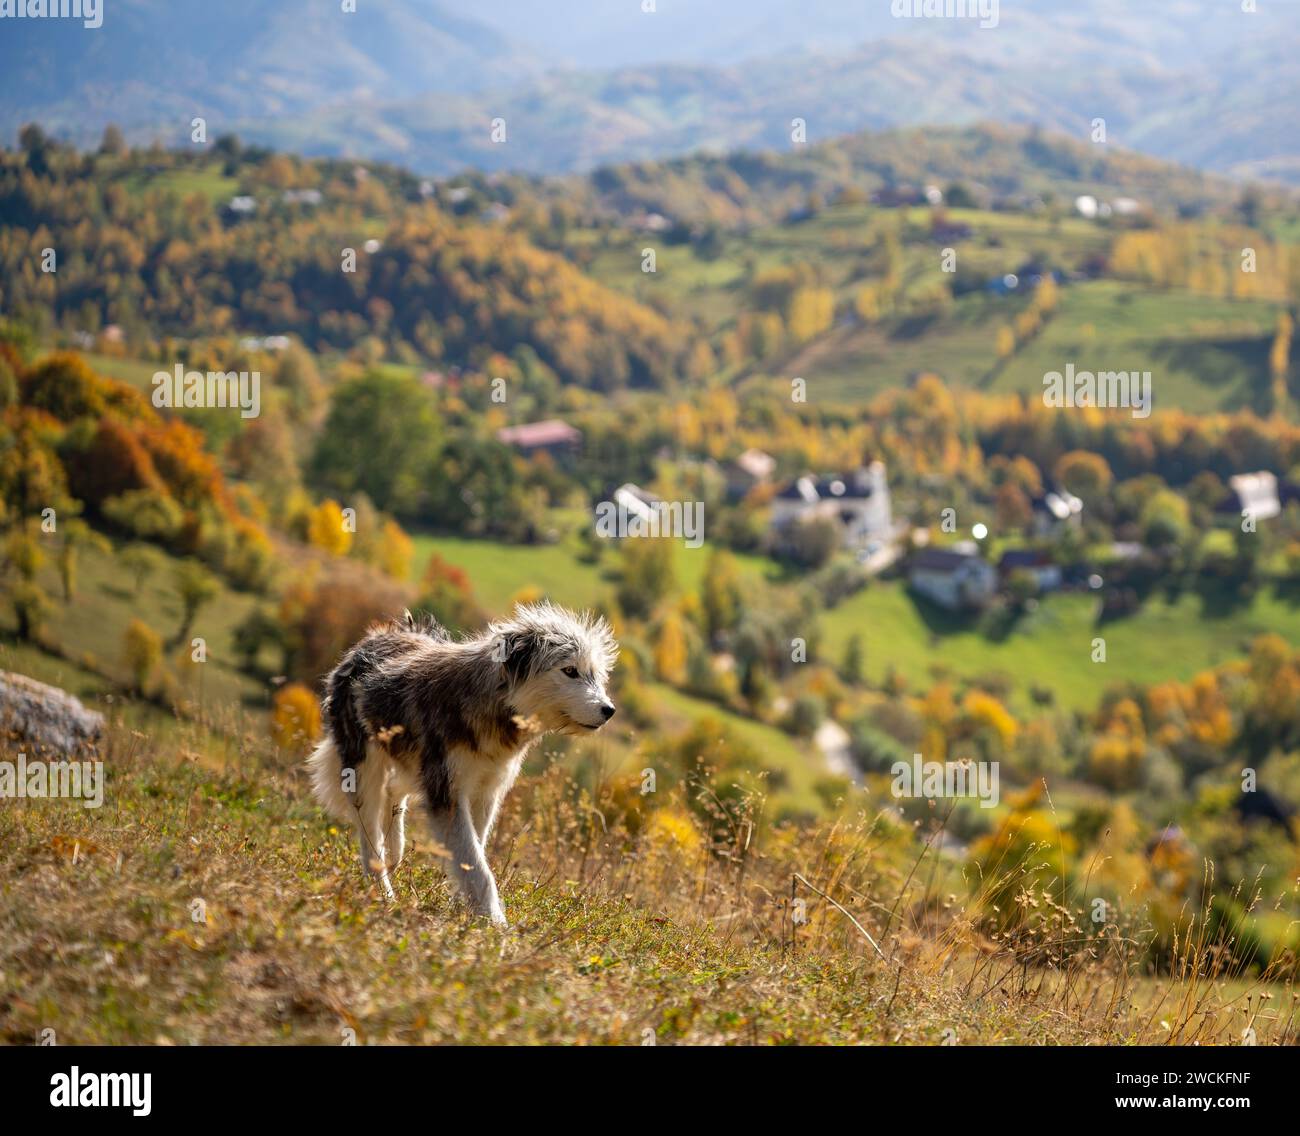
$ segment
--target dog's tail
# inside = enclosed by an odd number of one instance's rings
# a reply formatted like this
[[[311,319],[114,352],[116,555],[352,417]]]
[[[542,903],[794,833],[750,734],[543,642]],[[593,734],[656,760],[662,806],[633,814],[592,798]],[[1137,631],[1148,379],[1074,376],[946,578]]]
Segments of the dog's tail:
[[[307,764],[315,797],[322,807],[338,820],[348,821],[356,819],[356,809],[344,790],[344,775],[343,766],[338,749],[332,736],[327,733],[308,758]]]
[[[362,643],[350,651],[329,676],[324,708],[326,720],[342,765],[353,769],[365,760],[368,738],[356,704],[355,682],[370,664]]]
[[[327,728],[324,737],[308,759],[315,795],[322,806],[336,816],[347,819],[353,811],[344,781],[345,770],[354,771],[366,758],[368,737],[356,703],[355,683],[368,662],[366,653],[360,644],[349,652],[326,680],[326,696],[322,707]]]

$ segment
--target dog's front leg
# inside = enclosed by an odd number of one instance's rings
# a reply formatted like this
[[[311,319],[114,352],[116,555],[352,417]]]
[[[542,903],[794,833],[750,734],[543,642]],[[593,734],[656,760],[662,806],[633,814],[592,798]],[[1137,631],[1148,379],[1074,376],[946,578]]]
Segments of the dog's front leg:
[[[496,793],[476,801],[472,807],[471,814],[478,840],[486,855],[486,851],[491,832],[499,809],[503,793]]]
[[[384,850],[385,864],[389,871],[396,869],[403,859],[405,848],[405,824],[407,809],[407,797],[390,795],[389,799],[391,807],[390,817],[384,832]]]
[[[506,922],[494,877],[488,864],[485,851],[476,833],[469,797],[462,797],[453,808],[446,824],[447,844],[451,859],[448,871],[476,914],[487,916],[493,923],[504,926]]]

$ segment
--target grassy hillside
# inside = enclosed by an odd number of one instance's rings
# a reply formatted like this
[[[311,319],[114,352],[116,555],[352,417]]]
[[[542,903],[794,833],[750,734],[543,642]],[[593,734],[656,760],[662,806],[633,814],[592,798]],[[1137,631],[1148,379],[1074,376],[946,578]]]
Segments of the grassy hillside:
[[[121,545],[105,550],[88,547],[78,555],[77,590],[71,602],[57,604],[47,627],[53,641],[59,643],[66,660],[46,664],[40,669],[57,671],[67,663],[85,681],[88,674],[98,676],[86,689],[101,690],[129,684],[129,671],[123,659],[123,635],[129,623],[140,618],[167,643],[166,662],[183,676],[185,696],[208,707],[241,708],[256,715],[265,712],[270,692],[238,667],[233,646],[233,631],[255,604],[254,597],[219,584],[216,598],[201,608],[184,645],[173,642],[181,622],[182,608],[171,580],[180,560],[158,551],[159,567],[139,589],[120,557]],[[205,640],[208,662],[203,665],[187,665],[194,636]],[[47,566],[42,581],[51,594],[59,594],[58,576],[53,566]],[[6,636],[13,633],[7,609],[0,617],[0,628]],[[27,657],[41,654],[29,647],[12,646]]]
[[[1081,267],[1107,254],[1116,231],[1080,218],[953,208],[948,223],[969,228],[970,236],[942,241],[929,238],[930,210],[878,208],[863,204],[836,204],[799,223],[773,223],[723,237],[706,257],[692,245],[664,245],[646,236],[604,241],[591,251],[589,271],[603,282],[682,317],[696,317],[718,334],[732,327],[749,302],[748,288],[766,273],[793,265],[814,265],[820,282],[833,292],[838,315],[834,326],[805,343],[788,345],[761,366],[762,372],[803,376],[814,398],[854,404],[894,387],[919,371],[939,374],[949,386],[1041,395],[1043,375],[1073,362],[1079,370],[1151,370],[1155,405],[1194,413],[1246,409],[1267,414],[1269,407],[1269,349],[1282,304],[1266,299],[1237,300],[1082,276]],[[1061,287],[1058,309],[1008,360],[998,360],[996,332],[1012,323],[1027,304],[1026,289],[1000,296],[979,287],[940,307],[922,305],[866,323],[852,314],[857,290],[879,277],[871,251],[888,232],[902,238],[901,297],[904,304],[954,280],[940,269],[941,249],[955,246],[959,272],[993,279],[1018,272],[1026,263],[1048,264],[1079,275]],[[641,272],[641,249],[649,243],[656,247],[656,273]]]
[[[18,1045],[51,1028],[60,1044],[186,1043],[749,1043],[874,1042],[937,1044],[950,1033],[959,1044],[1229,1042],[1253,1025],[1262,1044],[1295,1041],[1289,994],[1266,1005],[1246,980],[1198,983],[1133,975],[1105,949],[1065,973],[1024,968],[1013,939],[999,945],[972,932],[958,907],[933,920],[924,915],[927,894],[941,894],[950,867],[908,847],[888,817],[806,834],[796,843],[781,829],[743,838],[728,858],[705,855],[702,828],[675,808],[632,838],[608,796],[596,799],[602,816],[553,769],[514,794],[492,844],[512,929],[504,933],[466,920],[451,902],[425,837],[394,875],[398,900],[388,905],[362,887],[350,840],[310,805],[301,769],[256,749],[221,763],[118,731],[106,750],[110,792],[100,814],[66,801],[15,804],[0,812],[0,1039]],[[884,952],[883,959],[840,911],[792,876],[796,874],[851,908]],[[807,907],[796,924],[788,900],[792,884]]]

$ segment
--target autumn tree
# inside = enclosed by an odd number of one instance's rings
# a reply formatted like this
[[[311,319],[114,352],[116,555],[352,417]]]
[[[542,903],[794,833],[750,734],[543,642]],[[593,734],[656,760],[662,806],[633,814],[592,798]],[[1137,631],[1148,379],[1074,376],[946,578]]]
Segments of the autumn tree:
[[[163,655],[163,640],[149,625],[138,619],[133,619],[123,634],[123,660],[130,678],[133,690],[140,695],[148,694],[151,689]]]
[[[302,683],[290,682],[281,687],[274,695],[270,726],[272,739],[277,748],[283,752],[301,755],[307,751],[320,731],[321,725],[320,704],[310,689]]]
[[[44,555],[36,538],[25,525],[14,529],[9,535],[5,547],[5,570],[18,578],[9,587],[11,601],[16,619],[18,638],[24,642],[34,640],[49,613],[50,601],[38,582],[38,574],[45,560]]]
[[[454,631],[470,630],[483,621],[483,616],[477,606],[468,574],[460,567],[450,563],[436,552],[430,556],[421,579],[417,608],[429,612],[443,625]]]
[[[1294,323],[1289,313],[1284,311],[1279,314],[1276,332],[1270,351],[1270,371],[1272,382],[1272,406],[1274,414],[1281,415],[1285,413],[1287,402],[1290,352]]]
[[[1056,464],[1055,476],[1062,486],[1091,505],[1105,495],[1113,479],[1111,469],[1105,458],[1098,453],[1077,450],[1064,454]]]
[[[662,680],[672,685],[681,685],[686,679],[688,656],[688,645],[686,633],[680,613],[675,609],[669,609],[660,621],[656,639],[654,655],[656,672]]]
[[[343,510],[335,500],[324,500],[312,510],[308,517],[308,541],[312,546],[335,556],[345,556],[352,544],[353,535],[346,523]]]

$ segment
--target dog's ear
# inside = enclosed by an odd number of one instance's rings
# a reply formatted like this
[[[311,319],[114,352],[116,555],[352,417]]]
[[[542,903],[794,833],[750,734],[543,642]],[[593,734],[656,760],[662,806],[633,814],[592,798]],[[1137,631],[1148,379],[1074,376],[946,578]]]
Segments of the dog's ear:
[[[494,658],[501,662],[505,676],[511,684],[517,683],[526,678],[532,669],[538,646],[536,634],[530,631],[523,631],[502,636],[494,645]]]

